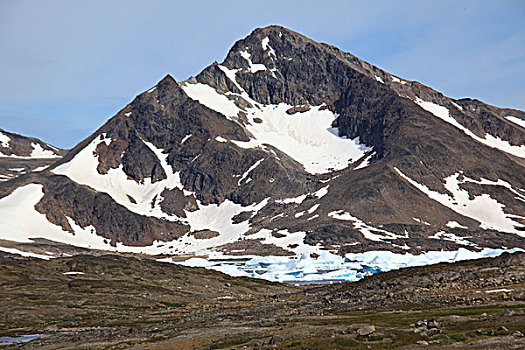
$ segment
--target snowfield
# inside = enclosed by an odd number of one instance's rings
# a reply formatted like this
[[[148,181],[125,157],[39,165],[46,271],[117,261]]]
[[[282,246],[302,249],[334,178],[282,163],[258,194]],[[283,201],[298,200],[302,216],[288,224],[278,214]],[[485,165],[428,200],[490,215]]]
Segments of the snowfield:
[[[236,80],[237,71],[220,65],[219,67],[226,75],[242,92],[240,96],[251,104],[252,108],[241,109],[234,102],[225,95],[219,93],[213,88],[207,85],[199,83],[195,84],[185,83],[180,86],[190,98],[223,115],[228,119],[240,123],[253,137],[249,142],[230,140],[236,145],[243,148],[253,148],[260,147],[264,149],[266,145],[270,145],[285,153],[304,166],[305,170],[313,174],[320,174],[347,168],[351,164],[359,160],[373,149],[360,142],[359,138],[349,139],[339,136],[339,130],[331,126],[338,116],[322,105],[310,107],[308,111],[295,113],[291,115],[286,112],[295,106],[282,103],[275,105],[261,105],[249,97]],[[244,125],[238,119],[239,112],[245,112],[248,117],[248,124]],[[359,165],[358,170],[368,165],[369,157]],[[263,69],[252,64],[251,69]],[[244,53],[245,57],[248,61],[249,57]],[[228,93],[233,96],[236,94]]]

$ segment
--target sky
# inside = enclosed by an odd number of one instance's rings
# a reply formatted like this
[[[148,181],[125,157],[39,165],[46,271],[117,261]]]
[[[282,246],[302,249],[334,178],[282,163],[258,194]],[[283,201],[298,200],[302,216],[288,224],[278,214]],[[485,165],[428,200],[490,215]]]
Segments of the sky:
[[[419,81],[453,98],[472,97],[493,105],[525,110],[525,0],[486,1],[482,0],[388,1],[329,1],[287,0],[244,1],[84,0],[0,0],[0,128],[38,138],[59,147],[70,148],[89,135],[141,92],[149,89],[168,73],[180,82],[197,73],[214,61],[222,61],[235,41],[248,35],[254,28],[274,24],[282,25],[318,41],[329,43],[402,78]]]

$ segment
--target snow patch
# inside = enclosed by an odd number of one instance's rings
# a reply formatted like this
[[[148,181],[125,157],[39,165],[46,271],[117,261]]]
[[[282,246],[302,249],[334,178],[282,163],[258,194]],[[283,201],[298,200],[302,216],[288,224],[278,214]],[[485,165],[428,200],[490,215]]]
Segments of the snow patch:
[[[240,110],[235,104],[233,100],[228,99],[225,95],[220,94],[210,86],[205,84],[198,83],[196,84],[185,84],[181,86],[184,92],[192,99],[211,109],[223,114],[226,118],[230,120],[237,115]]]
[[[283,204],[289,204],[293,203],[300,204],[306,199],[307,195],[308,194],[304,194],[297,197],[287,198],[283,199],[279,199],[275,200],[276,203]]]
[[[507,141],[486,133],[484,138],[479,137],[458,122],[451,116],[449,115],[449,111],[447,108],[431,102],[424,101],[420,98],[416,98],[415,102],[423,108],[433,114],[437,117],[457,128],[473,139],[489,147],[494,148],[521,158],[525,158],[525,145],[517,146],[513,146]]]
[[[240,179],[238,181],[238,185],[240,186],[242,181],[258,166],[264,161],[264,158],[262,158],[252,165],[248,170],[244,172]],[[248,182],[247,180],[246,184]]]
[[[464,237],[458,236],[454,234],[445,232],[441,231],[432,236],[429,236],[430,239],[443,240],[450,241],[461,245],[472,246],[477,246],[477,245],[469,241]]]
[[[339,137],[339,129],[331,127],[338,115],[323,107],[324,105],[311,107],[309,111],[289,115],[285,112],[294,106],[283,103],[276,105],[262,105],[253,100],[249,96],[236,81],[236,70],[219,65],[219,67],[241,92],[240,96],[254,106],[244,110],[250,123],[244,127],[255,137],[247,142],[232,140],[230,141],[241,148],[252,148],[261,147],[266,150],[265,144],[268,144],[279,149],[303,165],[305,170],[313,174],[325,173],[346,168],[349,164],[363,156],[373,149],[360,143],[359,138],[350,140],[345,137]],[[190,84],[186,83],[181,86],[189,97],[233,120],[241,110],[234,102],[211,87],[203,84]],[[254,119],[260,119],[262,123],[256,123]]]
[[[356,167],[352,170],[358,170],[367,167],[370,163],[371,158],[376,154],[376,152],[372,152]]]
[[[330,217],[338,220],[351,221],[353,224],[354,228],[360,231],[366,239],[374,241],[382,241],[386,239],[389,240],[401,238],[401,237],[395,234],[385,230],[373,227],[368,225],[360,219],[353,216],[349,213],[342,210],[337,211],[333,211],[327,214]]]
[[[38,258],[39,259],[48,260],[53,257],[52,256],[33,253],[31,252],[22,251],[18,249],[14,248],[0,247],[0,251],[5,252],[11,254],[20,255],[26,257]]]
[[[257,212],[267,205],[269,198],[264,199],[266,200],[245,207],[227,200],[218,205],[216,204],[202,205],[198,200],[199,209],[192,212],[185,211],[188,222],[193,232],[201,230],[209,230],[219,232],[218,236],[208,239],[197,239],[190,233],[186,234],[177,241],[166,243],[177,248],[177,253],[186,254],[192,253],[197,254],[208,253],[210,249],[239,240],[250,228],[250,224],[248,220],[235,224],[231,221],[233,217],[243,212],[250,211]]]
[[[398,174],[412,185],[432,199],[462,215],[476,220],[481,223],[480,227],[484,229],[491,229],[503,232],[514,233],[519,235],[525,238],[525,232],[515,229],[521,225],[512,220],[510,215],[505,214],[503,210],[504,205],[498,202],[487,194],[483,194],[478,196],[471,196],[468,191],[459,187],[460,184],[467,182],[477,182],[466,177],[461,182],[458,178],[460,173],[453,174],[445,179],[444,188],[453,195],[443,194],[429,189],[426,185],[416,182],[404,174],[397,168],[394,168]]]
[[[251,60],[251,54],[246,51],[240,51],[241,56],[246,60],[248,61],[250,67],[249,70],[251,73],[255,73],[259,71],[263,71],[268,70],[266,66],[263,64],[254,64]]]
[[[450,102],[451,104],[458,109],[458,110],[463,111],[463,107],[462,107],[459,105],[451,101]]]
[[[269,44],[269,39],[270,38],[266,37],[261,42],[263,50],[266,51],[267,49],[269,50],[268,55],[269,56],[273,55],[275,58],[277,57],[274,50]]]
[[[48,165],[44,166],[41,166],[36,168],[31,171],[33,172],[40,172],[48,168],[50,166]]]
[[[431,224],[418,218],[413,217],[412,219],[417,222],[420,223],[422,223],[426,225],[430,226]]]
[[[5,148],[9,148],[9,144],[11,139],[6,135],[1,132],[0,133],[0,145]]]
[[[291,232],[287,229],[276,231],[283,237],[274,237],[271,230],[267,229],[262,229],[254,234],[249,236],[249,239],[253,239],[255,240],[260,239],[261,244],[272,244],[283,249],[294,252],[295,254],[314,253],[320,254],[322,252],[320,244],[316,246],[312,246],[304,243],[304,239],[306,235],[306,232],[300,231],[295,232]]]
[[[188,134],[190,135],[187,135],[182,139],[180,143],[181,145],[189,139],[192,135],[193,134]]]
[[[525,120],[521,119],[517,117],[511,116],[507,116],[506,119],[522,127],[523,128],[525,128]]]
[[[403,81],[398,78],[394,76],[391,76],[393,82],[402,84],[402,85],[406,84],[406,81]]]
[[[382,78],[376,75],[374,75],[376,80],[383,84],[385,84],[383,80],[381,79]]]
[[[33,149],[30,155],[30,158],[59,158],[61,157],[57,155],[52,151],[43,149],[41,145],[37,143],[31,143]]]
[[[462,225],[455,221],[449,221],[444,225],[450,228],[457,228],[468,229],[468,227]]]

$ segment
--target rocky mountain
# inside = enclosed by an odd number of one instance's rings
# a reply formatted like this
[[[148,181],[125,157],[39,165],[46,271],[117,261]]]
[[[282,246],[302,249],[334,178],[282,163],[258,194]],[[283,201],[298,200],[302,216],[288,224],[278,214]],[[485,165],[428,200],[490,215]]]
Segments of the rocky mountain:
[[[67,152],[48,144],[36,138],[28,137],[13,133],[0,129],[0,182],[4,182],[30,171],[40,171],[63,156]]]
[[[280,26],[261,27],[235,43],[222,63],[215,62],[194,77],[178,83],[169,75],[137,97],[90,136],[42,173],[29,173],[7,182],[0,190],[0,236],[6,240],[25,241],[37,236],[85,247],[134,252],[181,254],[224,253],[246,255],[292,254],[330,250],[342,253],[372,250],[413,251],[524,247],[525,223],[525,112],[494,107],[473,99],[454,100],[422,84],[397,77],[332,46],[316,42]]]

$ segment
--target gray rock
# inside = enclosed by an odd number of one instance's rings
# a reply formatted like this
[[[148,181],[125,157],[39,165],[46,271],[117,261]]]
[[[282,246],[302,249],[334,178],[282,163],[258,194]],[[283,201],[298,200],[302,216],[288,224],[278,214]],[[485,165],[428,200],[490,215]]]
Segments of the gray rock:
[[[440,327],[440,326],[437,320],[433,319],[432,318],[429,322],[428,320],[427,327],[429,329],[439,329]]]
[[[360,336],[367,336],[375,332],[375,326],[371,325],[367,325],[362,327],[357,330],[357,334]]]
[[[516,312],[513,310],[508,309],[504,311],[500,314],[505,317],[509,317],[515,315]]]

